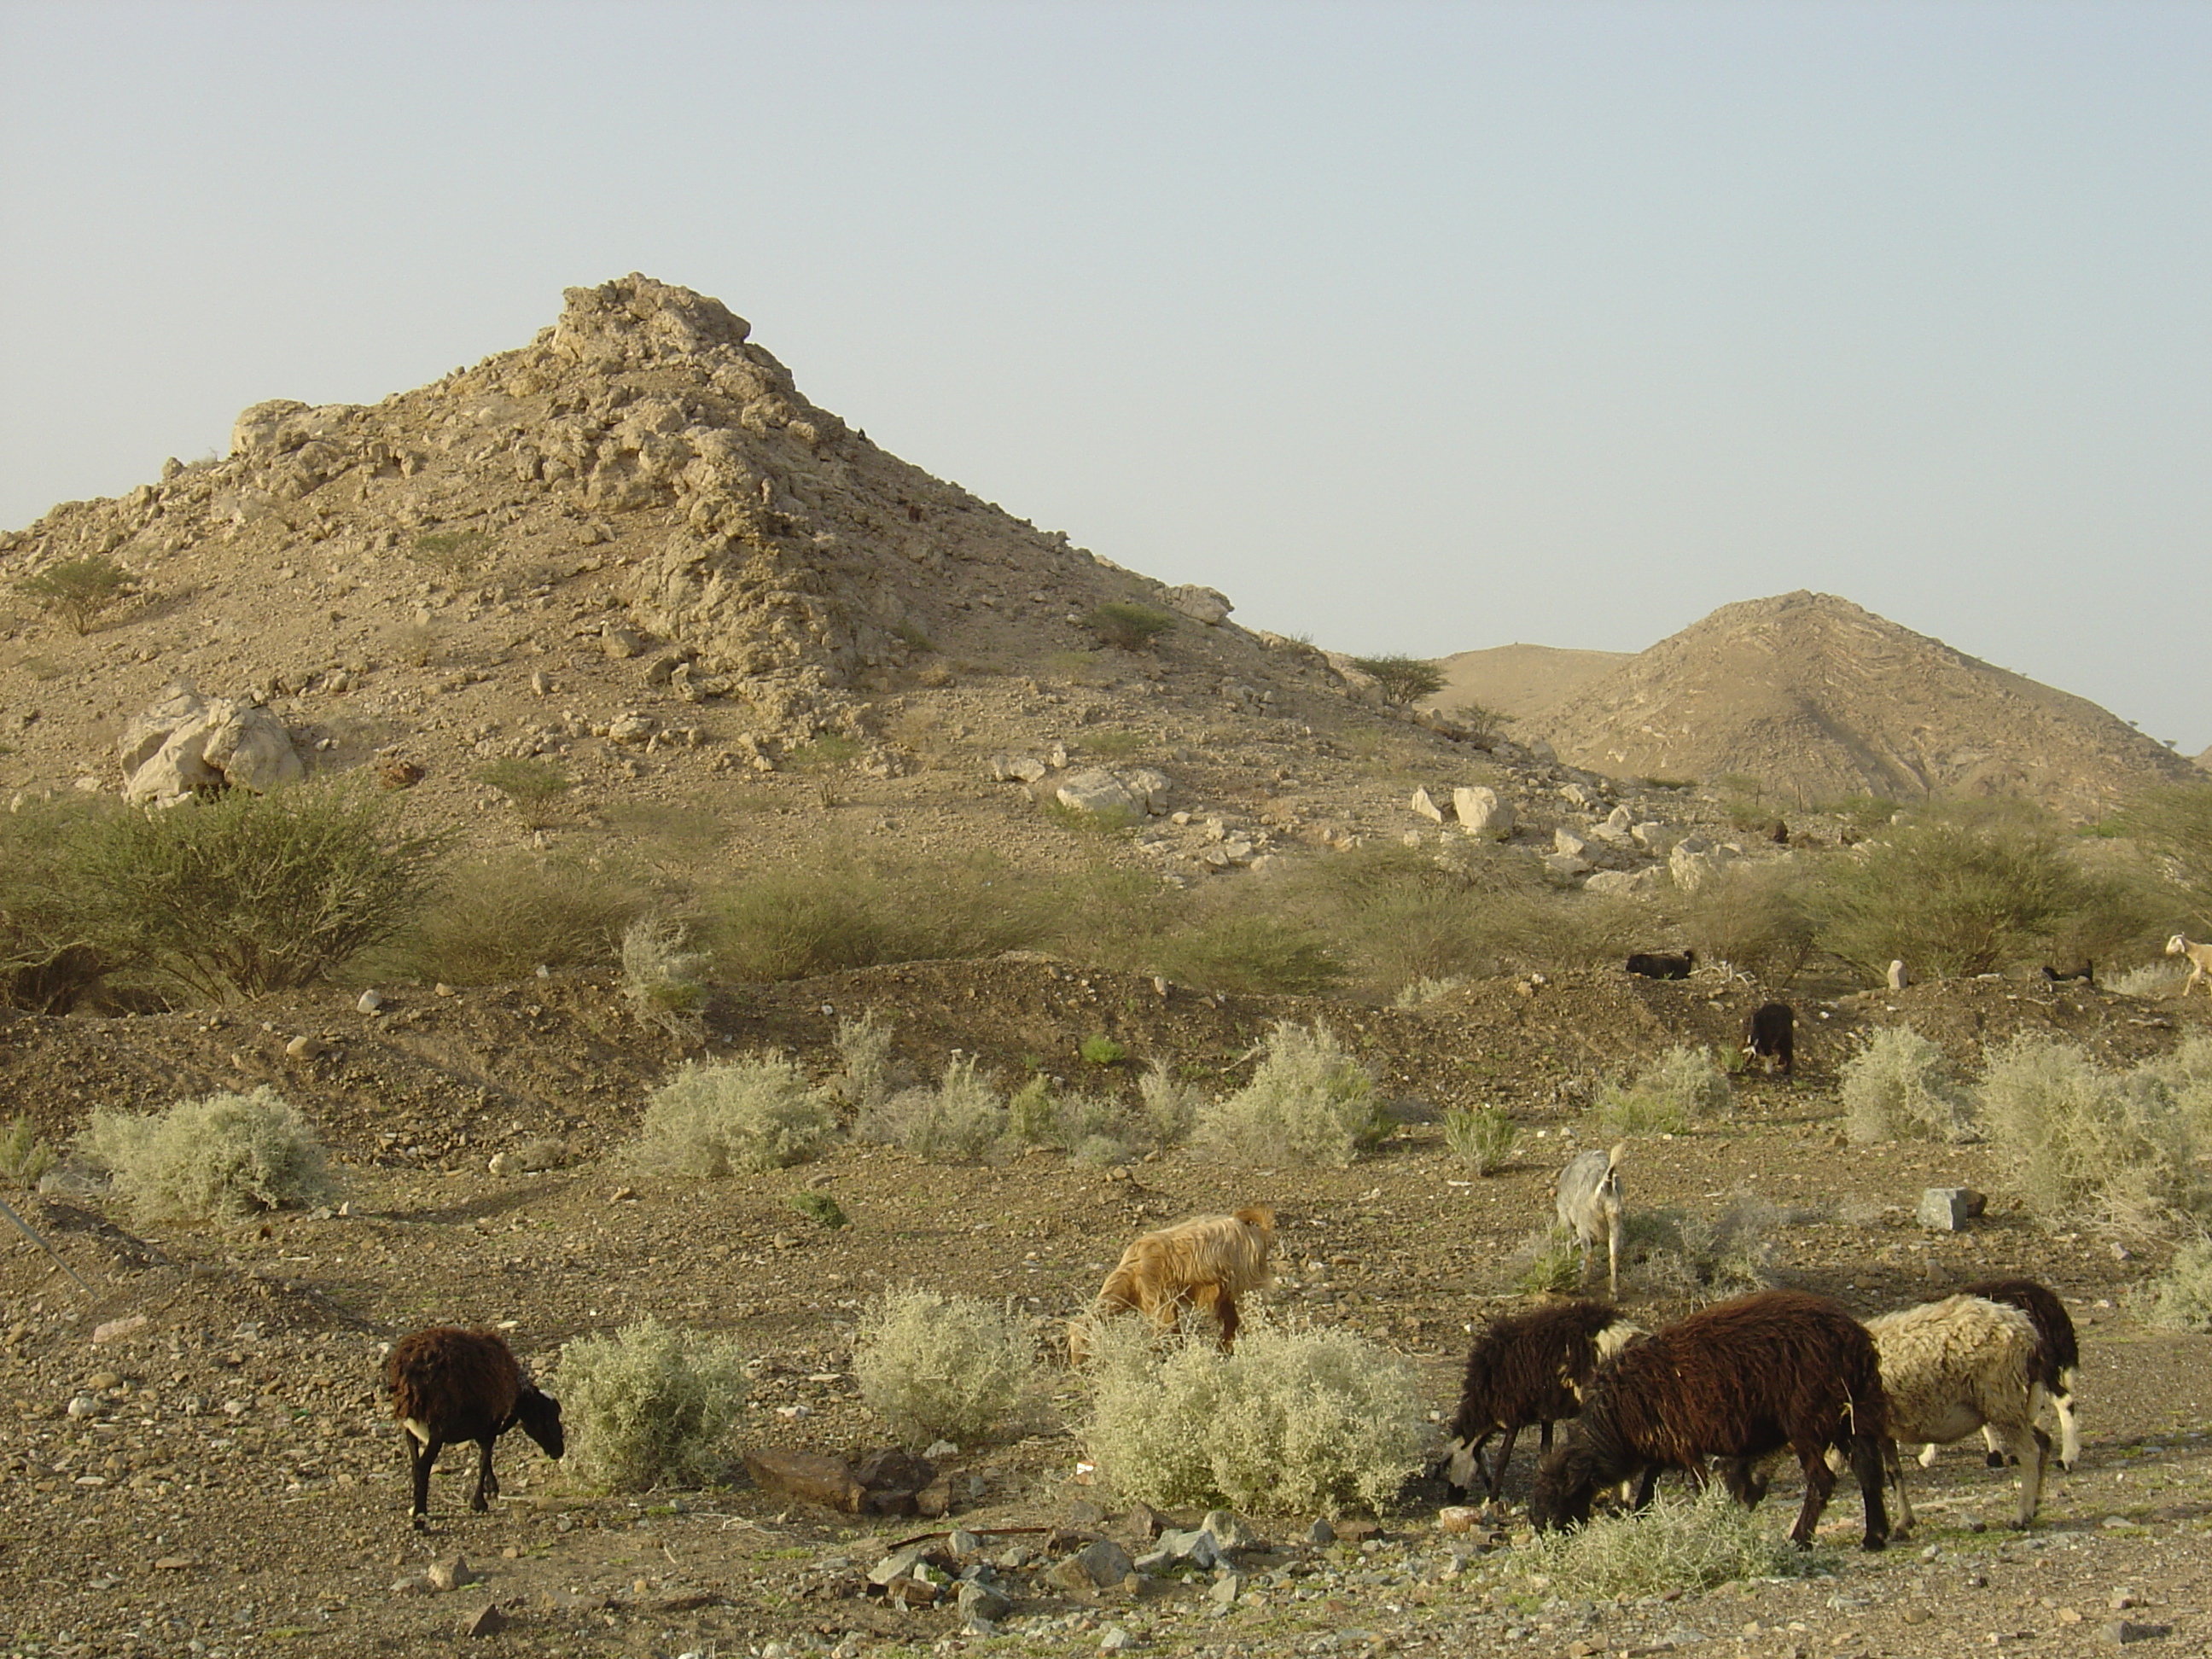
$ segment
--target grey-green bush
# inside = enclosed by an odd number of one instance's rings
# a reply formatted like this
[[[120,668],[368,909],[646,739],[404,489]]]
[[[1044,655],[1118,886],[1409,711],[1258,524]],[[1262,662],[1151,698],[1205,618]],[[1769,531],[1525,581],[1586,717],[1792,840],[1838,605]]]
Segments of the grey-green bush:
[[[899,1146],[928,1160],[951,1162],[980,1158],[999,1143],[1007,1130],[1006,1101],[977,1070],[974,1058],[963,1055],[949,1060],[938,1085],[904,1089],[872,1104],[860,1114],[854,1133],[860,1139]]]
[[[738,1427],[748,1389],[744,1355],[734,1340],[665,1326],[649,1316],[607,1335],[580,1338],[564,1346],[557,1382],[569,1435],[568,1467],[587,1483],[611,1491],[643,1492],[657,1485],[687,1486],[714,1482],[726,1473],[734,1456],[731,1437]]]
[[[617,959],[617,941],[652,901],[644,887],[579,861],[508,852],[468,860],[439,880],[434,899],[413,912],[401,932],[365,963],[395,977],[461,985],[507,983],[530,977],[539,965],[559,970],[598,966]]]
[[[1857,1144],[1872,1144],[1899,1138],[1916,1138],[1954,1144],[1975,1139],[1972,1098],[1954,1079],[1942,1049],[1906,1025],[1875,1029],[1842,1067],[1839,1087],[1847,1137]]]
[[[2171,1211],[2203,1204],[2203,1180],[2195,1169],[2195,1138],[2170,1085],[2154,1069],[2121,1075],[2105,1071],[2078,1045],[2025,1033],[1988,1053],[1978,1091],[1984,1123],[2012,1165],[2013,1176],[2039,1224],[2055,1230],[2078,1226],[2083,1213],[2119,1231],[2139,1234],[2157,1231]]]
[[[2164,1328],[2201,1333],[2212,1332],[2212,1238],[2201,1236],[2183,1244],[2175,1255],[2167,1272],[2143,1286],[2132,1301],[2147,1323]]]
[[[712,1179],[782,1167],[817,1158],[834,1135],[834,1121],[829,1101],[790,1062],[774,1055],[759,1056],[702,1064],[685,1064],[653,1093],[641,1120],[635,1157],[641,1164]]]
[[[110,1174],[115,1188],[142,1218],[220,1219],[319,1201],[334,1190],[322,1148],[302,1117],[265,1085],[246,1095],[222,1093],[179,1103],[159,1113],[146,1115],[96,1109],[75,1147],[87,1163]]]
[[[1760,1512],[1742,1508],[1717,1480],[1695,1498],[1686,1499],[1665,1493],[1643,1512],[1599,1515],[1573,1531],[1538,1534],[1513,1550],[1513,1568],[1544,1578],[1547,1595],[1605,1601],[1672,1596],[1708,1589],[1732,1582],[1802,1576],[1834,1570],[1834,1557],[1824,1552],[1802,1553],[1761,1519]]]
[[[36,1128],[25,1115],[18,1115],[0,1128],[0,1177],[17,1185],[32,1188],[52,1167],[56,1156],[52,1146],[37,1133]]]
[[[1503,1165],[1511,1152],[1518,1136],[1518,1127],[1504,1110],[1488,1107],[1470,1109],[1450,1107],[1443,1113],[1444,1139],[1452,1152],[1478,1176],[1486,1176]]]
[[[686,950],[688,933],[682,923],[666,915],[644,915],[629,923],[622,938],[621,956],[623,994],[641,1019],[658,1025],[681,1042],[703,1042],[707,991],[702,977],[709,958],[707,953]]]
[[[1255,1165],[1308,1164],[1346,1165],[1387,1135],[1389,1126],[1368,1068],[1343,1048],[1326,1026],[1304,1027],[1282,1021],[1265,1041],[1263,1056],[1249,1085],[1201,1110],[1196,1127],[1196,1142],[1225,1160]]]
[[[1608,1082],[1601,1086],[1591,1115],[1607,1133],[1624,1135],[1683,1132],[1696,1120],[1728,1116],[1733,1110],[1733,1096],[1727,1077],[1705,1046],[1676,1045],[1639,1072],[1629,1084]]]
[[[834,1042],[843,1067],[836,1085],[845,1104],[857,1114],[866,1112],[888,1098],[893,1090],[892,1025],[870,1011],[857,1018],[839,1018]]]
[[[1027,1322],[1001,1304],[910,1286],[885,1291],[869,1303],[855,1334],[854,1367],[861,1397],[902,1444],[920,1448],[942,1437],[969,1445],[1018,1418],[1038,1378],[1035,1339]]]
[[[1228,1505],[1255,1512],[1332,1512],[1352,1505],[1379,1512],[1391,1503],[1422,1458],[1424,1402],[1418,1382],[1398,1357],[1345,1329],[1291,1331],[1260,1315],[1248,1315],[1231,1354],[1201,1339],[1177,1341],[1161,1362],[1149,1337],[1129,1322],[1109,1322],[1100,1329],[1089,1371],[1090,1407],[1079,1437],[1107,1480],[1121,1494],[1163,1507]]]

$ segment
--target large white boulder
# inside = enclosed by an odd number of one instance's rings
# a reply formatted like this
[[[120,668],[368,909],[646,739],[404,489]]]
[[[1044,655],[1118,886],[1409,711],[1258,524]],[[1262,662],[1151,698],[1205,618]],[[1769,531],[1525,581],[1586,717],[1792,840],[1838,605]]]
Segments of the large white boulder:
[[[306,769],[282,722],[265,708],[245,701],[204,697],[189,683],[173,683],[158,702],[131,720],[118,744],[125,799],[135,805],[167,805],[214,788],[236,786],[258,793],[304,777]]]

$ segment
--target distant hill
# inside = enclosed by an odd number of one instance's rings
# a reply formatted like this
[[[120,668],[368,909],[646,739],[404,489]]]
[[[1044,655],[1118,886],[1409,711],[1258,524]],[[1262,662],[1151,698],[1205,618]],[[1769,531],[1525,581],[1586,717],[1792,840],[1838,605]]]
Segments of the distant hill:
[[[1516,644],[1461,653],[1440,659],[1437,665],[1445,676],[1445,688],[1426,703],[1445,713],[1471,702],[1513,717],[1516,731],[1527,732],[1534,721],[1593,680],[1630,659],[1631,653]]]
[[[1863,793],[1907,800],[1932,794],[2021,794],[2077,817],[2096,816],[2142,784],[2189,775],[2189,763],[2093,703],[1990,665],[1833,596],[1802,592],[1729,605],[1583,684],[1546,714],[1515,730],[1519,738],[1547,737],[1565,761],[1611,775],[1710,780],[1730,774],[1756,778],[1776,800],[1820,803]]]

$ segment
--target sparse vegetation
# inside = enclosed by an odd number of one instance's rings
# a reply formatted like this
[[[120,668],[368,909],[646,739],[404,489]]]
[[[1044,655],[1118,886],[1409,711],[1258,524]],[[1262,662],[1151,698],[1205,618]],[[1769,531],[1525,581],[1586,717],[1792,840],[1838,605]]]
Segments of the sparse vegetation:
[[[79,637],[89,633],[100,616],[137,593],[137,580],[129,571],[102,554],[88,557],[62,561],[15,583],[15,587],[46,613],[61,617]]]
[[[2132,1301],[2145,1322],[2162,1328],[2197,1333],[2212,1333],[2212,1237],[2200,1236],[2182,1243],[2165,1273],[2142,1286]]]
[[[862,1398],[901,1443],[918,1449],[942,1437],[966,1446],[1017,1419],[1036,1382],[1036,1340],[1026,1322],[1006,1305],[910,1286],[882,1293],[864,1311],[854,1337],[854,1372]]]
[[[1233,911],[1209,918],[1193,928],[1163,938],[1152,948],[1150,964],[1166,977],[1212,991],[1257,994],[1312,995],[1324,992],[1345,977],[1345,968],[1324,939],[1305,924],[1261,913]]]
[[[786,1200],[787,1207],[825,1229],[832,1231],[845,1228],[850,1224],[849,1218],[835,1199],[826,1193],[802,1188],[793,1193]]]
[[[1733,1097],[1726,1075],[1707,1048],[1677,1044],[1637,1073],[1631,1082],[1608,1081],[1601,1085],[1592,1114],[1595,1122],[1609,1134],[1626,1135],[1683,1132],[1698,1119],[1726,1116],[1732,1111]]]
[[[866,1111],[889,1097],[894,1086],[891,1042],[894,1028],[871,1010],[856,1018],[847,1017],[838,1019],[834,1042],[843,1066],[836,1085],[845,1104],[856,1114]]]
[[[1954,1144],[1975,1138],[1972,1097],[1954,1079],[1942,1048],[1905,1025],[1875,1028],[1841,1069],[1840,1089],[1846,1135],[1856,1144],[1872,1144],[1904,1136]]]
[[[501,793],[530,827],[541,827],[549,821],[550,808],[572,788],[572,781],[556,767],[536,758],[507,757],[480,766],[474,774],[476,780]]]
[[[80,1158],[111,1176],[115,1188],[142,1219],[217,1220],[320,1201],[334,1190],[321,1146],[298,1112],[265,1085],[248,1094],[219,1093],[180,1102],[150,1115],[95,1108],[75,1146]]]
[[[1255,1513],[1330,1513],[1351,1505],[1378,1512],[1389,1504],[1421,1457],[1421,1394],[1409,1370],[1391,1352],[1345,1329],[1291,1330],[1256,1314],[1247,1320],[1231,1355],[1200,1339],[1178,1341],[1163,1363],[1134,1322],[1112,1322],[1100,1329],[1092,1365],[1089,1416],[1079,1431],[1082,1443],[1118,1492],[1158,1506],[1225,1504]]]
[[[451,577],[466,577],[483,568],[489,558],[492,538],[482,529],[426,532],[416,537],[409,550],[410,557]]]
[[[860,1139],[896,1145],[932,1161],[964,1161],[983,1157],[1007,1132],[1006,1101],[980,1072],[972,1055],[949,1059],[938,1085],[908,1088],[888,1096],[860,1111],[854,1133]]]
[[[405,928],[374,957],[374,966],[392,976],[462,986],[508,982],[531,975],[539,965],[556,970],[604,965],[618,958],[618,940],[653,901],[643,889],[589,863],[526,853],[475,858],[448,871],[437,881],[434,899],[411,912]]]
[[[1095,1033],[1082,1039],[1078,1047],[1079,1058],[1085,1065],[1102,1068],[1115,1066],[1128,1055],[1127,1047],[1107,1033]]]
[[[1513,1287],[1525,1295],[1567,1294],[1581,1288],[1583,1257],[1572,1230],[1556,1223],[1535,1230],[1522,1240],[1511,1256]]]
[[[1621,1248],[1625,1280],[1655,1296],[1706,1302],[1720,1300],[1768,1287],[1774,1282],[1772,1234],[1782,1212],[1752,1193],[1740,1190],[1711,1218],[1670,1207],[1627,1212],[1624,1218]]]
[[[1129,653],[1143,649],[1176,626],[1173,616],[1142,605],[1123,602],[1112,602],[1096,606],[1084,617],[1084,625],[1104,644]]]
[[[27,1117],[18,1114],[0,1128],[0,1179],[23,1188],[35,1187],[40,1178],[52,1168],[57,1156],[52,1144],[41,1136]]]
[[[559,1368],[559,1392],[570,1433],[569,1466],[586,1482],[611,1492],[644,1492],[658,1485],[693,1486],[719,1480],[732,1462],[731,1437],[740,1424],[748,1387],[744,1355],[735,1340],[667,1327],[649,1315],[608,1336],[583,1337],[565,1345]]]
[[[1547,1595],[1601,1600],[1669,1597],[1705,1590],[1732,1582],[1805,1576],[1834,1570],[1833,1559],[1821,1552],[1801,1553],[1781,1533],[1770,1531],[1759,1511],[1744,1509],[1717,1480],[1692,1498],[1663,1494],[1644,1512],[1600,1515],[1574,1531],[1538,1534],[1513,1552],[1516,1569],[1542,1577]]]
[[[1500,1109],[1449,1107],[1443,1114],[1446,1143],[1455,1156],[1478,1176],[1487,1176],[1501,1167],[1510,1156],[1518,1137],[1518,1127],[1509,1115]]]
[[[1383,1139],[1389,1128],[1370,1073],[1324,1026],[1304,1027],[1286,1022],[1277,1024],[1265,1041],[1262,1057],[1249,1085],[1200,1112],[1196,1132],[1197,1143],[1224,1158],[1247,1165],[1308,1164],[1346,1165]]]
[[[2151,789],[2137,799],[2118,819],[2118,827],[2139,839],[2153,855],[2164,894],[2179,905],[2179,915],[2193,935],[2212,934],[2212,783],[2192,781]]]
[[[708,1064],[686,1064],[652,1094],[641,1120],[635,1156],[640,1164],[709,1179],[757,1172],[803,1162],[818,1156],[835,1132],[828,1102],[788,1061],[778,1056],[763,1055]]]
[[[1433,661],[1395,653],[1351,659],[1352,665],[1375,680],[1386,706],[1405,708],[1442,690],[1445,683],[1443,673]]]
[[[660,1027],[681,1042],[703,1042],[707,989],[701,976],[710,958],[707,953],[686,950],[689,935],[684,925],[665,915],[647,915],[634,920],[624,930],[620,950],[623,994],[640,1019]]]
[[[1787,986],[1814,949],[1815,929],[1803,902],[1804,876],[1793,864],[1742,860],[1711,872],[1684,903],[1681,919],[1683,938],[1704,961],[1719,963],[1757,975],[1770,988]]]

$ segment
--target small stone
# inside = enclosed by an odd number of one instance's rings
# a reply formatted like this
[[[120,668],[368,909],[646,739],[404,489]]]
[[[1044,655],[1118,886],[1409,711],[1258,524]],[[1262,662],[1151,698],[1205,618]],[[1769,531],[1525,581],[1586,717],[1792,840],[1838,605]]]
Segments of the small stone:
[[[434,1563],[426,1570],[425,1575],[431,1585],[440,1591],[447,1591],[481,1581],[482,1576],[470,1567],[464,1556],[457,1555],[449,1561]]]
[[[132,1334],[148,1324],[148,1316],[137,1314],[123,1318],[107,1322],[94,1328],[90,1340],[96,1345]]]
[[[1133,1563],[1122,1547],[1109,1540],[1100,1539],[1093,1541],[1055,1565],[1048,1575],[1054,1583],[1077,1595],[1089,1595],[1117,1586],[1133,1573]]]
[[[1960,1188],[1930,1188],[1923,1190],[1916,1212],[1916,1219],[1921,1226],[1940,1231],[1959,1231],[1964,1230],[1971,1212],[1968,1206],[1967,1189]]]
[[[463,1622],[460,1632],[465,1638],[486,1638],[495,1634],[507,1628],[510,1621],[500,1610],[495,1603],[487,1603]]]
[[[1101,1633],[1097,1650],[1103,1653],[1116,1653],[1131,1650],[1142,1645],[1139,1638],[1125,1628],[1116,1626],[1109,1626]]]
[[[1324,1518],[1317,1518],[1308,1529],[1305,1540],[1310,1545],[1322,1547],[1337,1540],[1338,1534],[1328,1521]]]
[[[949,1534],[945,1541],[946,1549],[956,1557],[965,1558],[981,1555],[986,1548],[982,1538],[963,1528],[956,1528]]]
[[[328,1045],[318,1037],[303,1034],[290,1040],[286,1046],[285,1053],[289,1057],[297,1060],[312,1060],[319,1057],[327,1051]]]
[[[2127,1620],[2114,1620],[2103,1625],[2099,1630],[2099,1640],[2105,1644],[2121,1645],[2146,1640],[2166,1634],[2170,1627],[2145,1624]]]
[[[382,1008],[386,1000],[380,992],[372,988],[364,990],[357,1000],[356,1006],[358,1012],[365,1015],[374,1015]]]
[[[1473,1506],[1452,1505],[1439,1509],[1437,1518],[1438,1530],[1449,1534],[1466,1534],[1471,1532],[1480,1517],[1480,1510]]]
[[[959,1612],[966,1620],[993,1623],[1004,1619],[1012,1609],[1012,1602],[1006,1596],[981,1582],[969,1581],[963,1583],[958,1593],[957,1604]]]
[[[65,1408],[67,1415],[73,1419],[85,1419],[97,1415],[101,1408],[100,1401],[89,1394],[80,1394],[70,1399]]]
[[[196,1559],[188,1556],[171,1555],[158,1558],[154,1564],[156,1571],[179,1571],[189,1570],[200,1565]]]
[[[1230,1572],[1223,1575],[1211,1586],[1207,1593],[1211,1600],[1225,1607],[1235,1603],[1243,1593],[1246,1581],[1243,1574]]]
[[[1249,1523],[1231,1509],[1216,1509],[1207,1513],[1202,1524],[1205,1531],[1211,1534],[1217,1547],[1224,1551],[1260,1548],[1263,1541]]]

